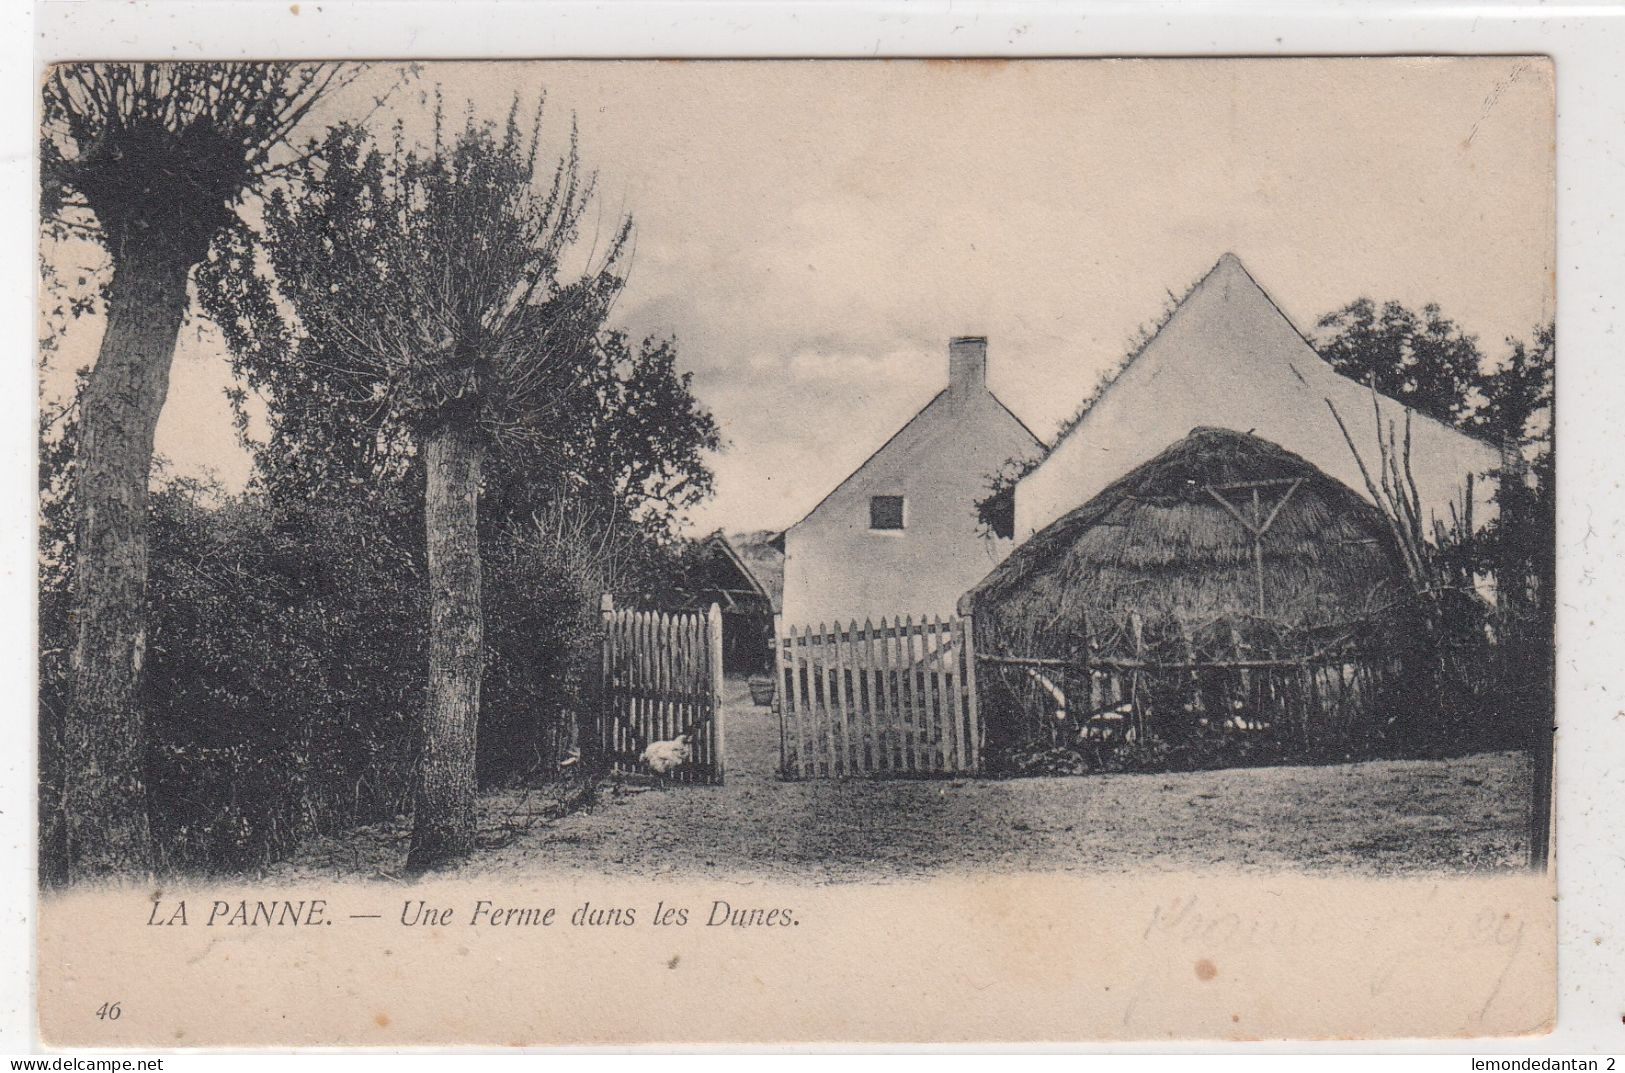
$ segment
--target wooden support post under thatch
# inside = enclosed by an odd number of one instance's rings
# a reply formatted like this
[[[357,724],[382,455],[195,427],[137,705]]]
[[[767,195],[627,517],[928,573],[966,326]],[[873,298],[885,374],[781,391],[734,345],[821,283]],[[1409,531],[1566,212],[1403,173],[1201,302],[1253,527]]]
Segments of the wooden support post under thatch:
[[[1257,610],[1262,615],[1267,611],[1263,555],[1263,532],[1261,524],[1262,509],[1259,490],[1255,487],[1251,491],[1253,515],[1257,527],[1253,531],[1253,548],[1257,593]]]
[[[1144,748],[1148,740],[1148,719],[1145,711],[1144,684],[1141,670],[1137,668],[1131,671],[1131,710],[1136,730],[1136,748]],[[1143,623],[1139,613],[1135,611],[1130,613],[1130,618],[1136,662],[1143,664],[1145,650],[1143,636]]]
[[[1192,714],[1202,706],[1200,671],[1193,669],[1183,675],[1180,696],[1182,707],[1182,715],[1188,712]],[[1184,619],[1176,617],[1175,622],[1179,638],[1181,652],[1188,664],[1194,664],[1196,660],[1193,642]],[[1186,732],[1191,728],[1187,725],[1180,728]]]

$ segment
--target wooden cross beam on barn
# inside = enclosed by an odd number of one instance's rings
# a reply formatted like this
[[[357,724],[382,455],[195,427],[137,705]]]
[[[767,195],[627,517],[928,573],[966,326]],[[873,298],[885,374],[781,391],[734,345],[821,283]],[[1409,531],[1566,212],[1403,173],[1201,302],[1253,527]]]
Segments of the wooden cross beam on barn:
[[[1257,588],[1258,611],[1262,615],[1266,612],[1265,578],[1262,547],[1264,538],[1280,513],[1302,482],[1303,478],[1277,479],[1239,482],[1204,486],[1205,490],[1252,535]],[[1226,498],[1226,493],[1250,492],[1251,518],[1244,514],[1241,508]],[[1264,492],[1286,489],[1265,515]]]

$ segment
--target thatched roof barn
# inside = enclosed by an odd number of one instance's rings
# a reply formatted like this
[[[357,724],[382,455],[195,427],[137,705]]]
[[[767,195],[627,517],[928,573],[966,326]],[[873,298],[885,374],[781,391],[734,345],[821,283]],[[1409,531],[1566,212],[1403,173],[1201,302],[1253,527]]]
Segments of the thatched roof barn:
[[[1383,516],[1361,496],[1298,456],[1257,436],[1202,426],[1032,536],[961,600],[960,611],[974,615],[979,651],[1034,657],[1062,655],[1081,638],[1136,613],[1149,621],[1174,622],[1196,634],[1215,624],[1267,623],[1274,636],[1332,628],[1396,603],[1406,587],[1402,564]]]

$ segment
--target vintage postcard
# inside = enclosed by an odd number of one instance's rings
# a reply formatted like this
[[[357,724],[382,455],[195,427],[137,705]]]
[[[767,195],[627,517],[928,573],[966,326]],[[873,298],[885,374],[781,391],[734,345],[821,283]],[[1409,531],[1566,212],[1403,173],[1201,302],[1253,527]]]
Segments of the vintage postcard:
[[[937,1043],[1515,1036],[1549,1031],[1557,995],[1551,848],[1553,687],[1554,78],[1546,57],[1340,59],[84,63],[50,67],[42,84],[38,1027],[48,1045],[99,1047]]]

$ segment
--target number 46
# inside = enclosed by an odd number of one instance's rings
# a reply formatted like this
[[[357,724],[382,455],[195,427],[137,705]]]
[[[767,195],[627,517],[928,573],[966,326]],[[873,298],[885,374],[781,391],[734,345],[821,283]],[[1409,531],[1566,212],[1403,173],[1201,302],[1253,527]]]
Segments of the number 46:
[[[111,1021],[118,1020],[121,1016],[121,1008],[118,1002],[104,1003],[97,1009],[95,1015],[98,1019]]]

